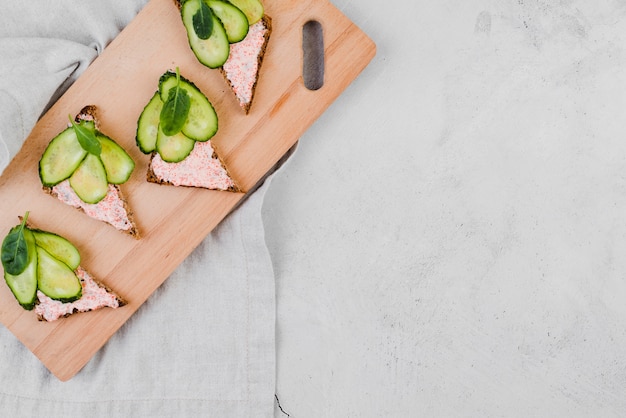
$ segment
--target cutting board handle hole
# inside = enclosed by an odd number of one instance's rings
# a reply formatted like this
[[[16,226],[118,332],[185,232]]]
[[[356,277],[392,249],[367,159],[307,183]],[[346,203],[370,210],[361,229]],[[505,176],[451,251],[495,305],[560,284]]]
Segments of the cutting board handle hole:
[[[322,24],[315,20],[309,20],[303,26],[303,36],[302,40],[303,56],[303,79],[305,87],[310,90],[318,90],[324,85],[324,45]]]

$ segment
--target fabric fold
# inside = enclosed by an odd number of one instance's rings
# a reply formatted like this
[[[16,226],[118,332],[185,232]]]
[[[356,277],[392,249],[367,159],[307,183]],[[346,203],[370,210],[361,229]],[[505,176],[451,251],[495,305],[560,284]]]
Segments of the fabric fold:
[[[271,417],[274,409],[275,352],[274,347],[275,300],[272,264],[265,244],[261,208],[269,182],[268,180],[252,194],[211,233],[77,375],[67,382],[59,382],[9,330],[0,325],[0,402],[3,416],[113,416],[162,417],[177,416]],[[108,2],[61,0],[52,3],[36,0],[29,4],[4,4],[0,24],[0,109],[0,174],[18,151],[40,116],[76,79],[141,8],[147,0],[112,0]]]
[[[252,195],[208,236],[148,300],[75,377],[67,382],[60,382],[4,327],[0,328],[0,404],[5,412],[13,411],[20,416],[132,416],[142,417],[177,416],[208,416],[239,417],[270,416],[273,409],[275,362],[274,348],[275,322],[273,270],[265,243],[261,217],[261,206],[269,183],[268,179],[263,186]]]
[[[98,56],[94,50],[78,43],[61,39],[52,39],[34,38],[0,38],[0,73],[4,75],[0,79],[0,107],[3,111],[0,115],[0,169],[0,175],[8,164],[11,158],[15,156],[38,119],[51,103],[55,101],[88,66]]]

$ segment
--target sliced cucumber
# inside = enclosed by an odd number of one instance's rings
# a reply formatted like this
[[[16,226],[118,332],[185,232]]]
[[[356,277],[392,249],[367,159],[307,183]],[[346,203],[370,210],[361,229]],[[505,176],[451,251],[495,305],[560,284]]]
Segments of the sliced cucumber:
[[[101,145],[101,152],[100,157],[101,161],[104,166],[108,183],[113,184],[121,184],[127,181],[130,177],[134,169],[135,165],[133,160],[123,148],[110,138],[98,132],[97,131],[96,136]]]
[[[37,247],[38,270],[37,279],[39,290],[50,298],[64,302],[71,302],[80,298],[82,294],[82,286],[80,280],[76,275],[73,270],[64,263],[55,258],[43,248]]]
[[[190,154],[194,147],[195,141],[187,137],[181,132],[178,133],[172,136],[168,136],[163,133],[162,129],[159,129],[156,146],[156,150],[164,161],[172,163],[175,162],[179,162],[183,160]]]
[[[83,161],[70,177],[70,185],[74,191],[82,201],[93,204],[97,203],[105,197],[108,192],[108,184],[106,171],[99,157],[92,154],[88,154]]]
[[[192,139],[197,141],[204,142],[212,138],[216,133],[218,129],[218,117],[213,107],[207,98],[201,94],[191,94],[191,104],[188,117],[182,129],[183,134]]]
[[[186,90],[190,97],[191,104],[188,116],[186,121],[182,128],[183,134],[187,137],[197,141],[206,141],[215,135],[218,129],[218,117],[212,105],[205,95],[190,81],[181,76],[180,79],[180,87]],[[177,85],[177,79],[175,73],[167,72],[161,78],[159,84],[159,89],[162,101],[166,100],[169,95],[169,91]]]
[[[201,6],[201,0],[187,0],[182,6],[181,12],[182,18],[188,37],[189,45],[199,61],[210,68],[216,68],[222,66],[228,58],[230,49],[227,35],[222,24],[215,14],[212,14],[213,24],[213,28],[211,34],[208,39],[200,39],[195,32],[193,22],[193,16],[197,13]]]
[[[73,128],[68,128],[55,137],[48,145],[41,158],[39,164],[39,174],[43,185],[49,187],[53,186],[70,177],[84,159],[87,153],[81,146]]]
[[[25,227],[24,232],[24,236],[27,246],[29,261],[24,271],[18,275],[12,275],[5,272],[4,277],[7,284],[20,305],[27,310],[32,310],[35,306],[37,286],[37,277],[38,263],[37,250],[33,233]]]
[[[257,22],[263,17],[264,13],[264,8],[262,4],[259,0],[230,0],[228,1],[241,10],[246,16],[250,25],[251,25]]]
[[[249,29],[249,23],[246,15],[238,8],[227,2],[220,0],[206,0],[207,4],[219,19],[224,27],[229,43],[235,43],[239,42],[245,38]]]
[[[31,230],[37,246],[42,248],[52,256],[58,260],[63,262],[72,270],[76,270],[80,264],[80,255],[78,249],[67,239],[59,235],[50,232],[39,230]]]
[[[160,119],[160,114],[164,104],[160,97],[158,90],[150,100],[143,110],[138,121],[138,125],[136,137],[136,141],[139,148],[144,154],[149,154],[155,150]]]

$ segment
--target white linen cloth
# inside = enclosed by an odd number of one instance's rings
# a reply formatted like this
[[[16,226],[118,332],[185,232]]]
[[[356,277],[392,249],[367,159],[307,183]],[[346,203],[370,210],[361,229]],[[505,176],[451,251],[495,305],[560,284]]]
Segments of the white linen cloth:
[[[77,375],[67,382],[60,382],[4,327],[0,327],[0,415],[15,417],[45,416],[50,417],[265,417],[273,415],[275,368],[274,339],[275,304],[273,270],[265,243],[261,212],[267,182],[223,221]],[[54,1],[32,0],[28,2],[3,2],[0,20],[0,173],[18,151],[42,112],[69,86],[139,11],[148,0],[58,0]]]

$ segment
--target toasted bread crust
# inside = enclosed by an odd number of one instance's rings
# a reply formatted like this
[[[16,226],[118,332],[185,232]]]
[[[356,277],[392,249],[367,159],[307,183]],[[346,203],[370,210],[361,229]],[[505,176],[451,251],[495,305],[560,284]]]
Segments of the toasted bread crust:
[[[119,229],[118,230],[131,236],[136,239],[140,239],[140,235],[135,223],[134,218],[134,214],[130,209],[127,202],[125,197],[118,185],[111,185],[116,189],[127,215],[128,220],[131,225],[131,228],[127,230],[123,230]],[[41,188],[47,193],[53,197],[58,199],[58,194],[54,191],[52,187],[45,187]],[[84,210],[80,207],[76,207],[74,208],[84,213]],[[105,221],[100,221],[105,223]]]
[[[257,77],[254,82],[252,88],[252,93],[251,98],[249,102],[241,106],[245,113],[248,114],[252,105],[260,71],[272,30],[272,19],[265,13],[261,20],[266,28],[266,32],[264,36],[264,40],[262,48],[257,58],[258,69],[257,73]],[[233,91],[234,87],[231,82],[228,78],[226,72],[222,67],[217,68]],[[179,0],[173,0],[174,3],[179,10],[183,9],[182,8],[182,2]]]
[[[97,280],[88,272],[87,273],[95,284],[99,287],[103,289],[108,293],[115,297],[118,303],[118,307],[114,309],[120,308],[127,305],[127,301],[122,298],[115,292],[109,287],[105,285],[101,282]],[[71,312],[67,313],[60,317],[53,320],[57,320],[62,318],[66,318],[74,314],[83,312],[90,312],[95,310],[93,309],[89,309],[81,310],[74,308]],[[40,314],[37,314],[38,321],[45,322],[51,322],[46,319]],[[36,304],[40,303],[39,299],[37,299]]]
[[[100,131],[100,123],[97,117],[97,113],[98,111],[96,105],[88,105],[83,107],[79,113],[75,117],[75,122],[86,121],[93,121],[96,129]]]
[[[158,177],[154,172],[152,168],[152,161],[157,153],[153,152],[151,155],[146,176],[146,180],[149,182],[154,183],[161,185],[168,185],[178,187],[188,187],[203,188],[199,186],[184,185],[177,186],[168,181],[166,181]],[[210,143],[213,150],[212,158],[219,160],[220,164],[227,174],[233,181],[235,185],[226,189],[214,189],[218,190],[238,193],[243,191],[239,186],[235,180],[230,173],[224,162],[216,151],[216,147],[214,143]]]
[[[128,220],[131,225],[131,229],[125,230],[117,229],[131,236],[136,239],[140,238],[139,232],[135,223],[133,213],[129,207],[126,199],[119,186],[120,185],[112,185],[116,190],[122,202],[124,210],[126,211]],[[99,130],[100,124],[99,120],[97,116],[98,110],[96,105],[87,105],[82,108],[80,112],[76,116],[74,121],[79,122],[82,120],[86,120],[93,121],[96,128]],[[58,198],[58,194],[54,192],[53,188],[44,186],[43,190],[47,193],[56,198]],[[82,208],[78,207],[77,209],[85,213]]]
[[[104,290],[111,295],[114,296],[118,303],[118,308],[127,305],[127,301],[125,300],[109,287],[93,277],[94,276],[82,267],[80,266],[74,271],[76,272],[79,270],[83,270],[96,285]],[[71,312],[66,314],[61,317],[68,317],[73,314],[79,312],[88,312],[94,309],[81,310],[75,309]],[[37,318],[39,321],[48,322],[41,314],[37,314]],[[37,229],[32,223],[27,221],[26,226],[30,229]],[[39,298],[36,298],[35,304],[41,304]],[[18,216],[20,223],[24,220],[22,216]]]
[[[241,106],[245,113],[248,114],[252,105],[261,68],[262,64],[267,48],[272,30],[272,21],[270,17],[265,14],[261,19],[266,29],[264,36],[264,41],[261,50],[258,55],[257,60],[258,69],[255,80],[252,87],[251,97],[249,102]],[[219,67],[219,70],[225,80],[229,85],[232,91],[234,90],[234,86],[228,77],[226,72],[223,67]]]

